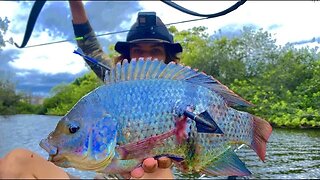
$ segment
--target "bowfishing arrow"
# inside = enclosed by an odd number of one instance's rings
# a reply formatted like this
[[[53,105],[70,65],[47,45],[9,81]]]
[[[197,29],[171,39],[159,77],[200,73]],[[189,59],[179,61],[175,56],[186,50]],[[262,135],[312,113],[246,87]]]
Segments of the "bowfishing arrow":
[[[80,49],[76,50],[75,49],[73,53],[79,55],[85,59],[85,60],[90,62],[95,65],[99,66],[101,68],[105,70],[103,71],[110,71],[111,68],[107,66],[95,59],[82,53],[79,51]]]

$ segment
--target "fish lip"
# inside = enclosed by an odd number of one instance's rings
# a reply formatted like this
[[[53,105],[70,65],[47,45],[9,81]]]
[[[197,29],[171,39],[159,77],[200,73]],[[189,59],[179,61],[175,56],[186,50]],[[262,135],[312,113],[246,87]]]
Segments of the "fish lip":
[[[57,154],[58,155],[50,155],[48,159],[48,161],[55,163],[62,162],[64,158],[65,159],[66,158],[62,156]]]
[[[58,148],[52,145],[48,142],[48,139],[42,139],[39,144],[39,146],[49,153],[49,156],[54,156],[58,154]]]
[[[53,154],[49,155],[48,160],[49,161],[55,164],[56,165],[63,167],[68,167],[63,164],[67,161],[67,158],[63,155],[58,153],[60,152],[57,150],[57,154]]]
[[[64,160],[66,158],[64,157],[63,156],[59,154],[59,149],[56,147],[52,145],[48,142],[48,139],[42,139],[40,142],[40,147],[41,147],[48,152],[49,155],[48,160],[49,161],[55,163],[53,164],[58,164]]]
[[[59,154],[59,148],[50,144],[48,140],[49,139],[42,139],[39,144],[40,147],[44,149],[44,150],[48,152],[49,156],[47,160],[55,164],[55,165],[67,168],[70,167],[65,164],[68,160],[68,158],[63,154]]]

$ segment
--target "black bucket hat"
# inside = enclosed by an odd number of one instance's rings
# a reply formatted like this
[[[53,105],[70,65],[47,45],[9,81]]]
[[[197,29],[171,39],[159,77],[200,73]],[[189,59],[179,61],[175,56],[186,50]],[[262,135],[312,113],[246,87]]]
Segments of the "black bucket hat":
[[[138,15],[137,21],[133,24],[129,31],[127,35],[126,42],[117,42],[115,46],[115,50],[121,54],[128,54],[130,45],[132,43],[142,42],[146,41],[153,42],[159,42],[167,44],[167,45],[170,49],[170,51],[174,53],[178,53],[182,52],[182,46],[178,43],[174,43],[173,38],[173,37],[169,32],[165,25],[161,20],[159,17],[157,17],[155,12],[139,12]]]

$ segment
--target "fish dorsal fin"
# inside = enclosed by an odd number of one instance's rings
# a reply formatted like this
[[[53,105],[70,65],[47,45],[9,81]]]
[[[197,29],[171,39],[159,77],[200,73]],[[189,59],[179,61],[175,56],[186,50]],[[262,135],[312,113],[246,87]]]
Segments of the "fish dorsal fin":
[[[222,96],[226,100],[227,104],[232,106],[236,105],[245,106],[252,106],[252,104],[239,96],[232,91],[227,87],[211,76],[208,75],[203,72],[200,72],[187,66],[184,66],[180,64],[173,62],[166,64],[162,61],[155,59],[153,60],[149,58],[146,59],[140,58],[138,60],[134,59],[131,60],[130,63],[126,59],[121,63],[117,63],[115,67],[109,71],[106,70],[105,83],[115,83],[125,81],[135,80],[150,79],[162,79],[183,80],[192,83],[200,85],[208,88]]]

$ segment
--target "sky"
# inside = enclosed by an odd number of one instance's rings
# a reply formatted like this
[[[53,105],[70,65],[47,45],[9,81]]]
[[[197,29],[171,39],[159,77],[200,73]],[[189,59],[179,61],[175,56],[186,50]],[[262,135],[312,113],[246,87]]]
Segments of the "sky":
[[[212,34],[216,31],[220,30],[225,33],[235,33],[244,26],[253,26],[268,31],[276,41],[277,45],[284,45],[287,43],[294,43],[298,48],[303,46],[316,47],[320,46],[320,25],[317,23],[320,16],[320,1],[248,1],[234,11],[224,16],[211,19],[180,24],[175,25],[179,31],[197,26],[204,26],[208,28],[207,33]],[[51,88],[62,83],[69,83],[81,76],[89,70],[82,58],[72,53],[77,47],[74,40],[68,42],[30,48],[19,49],[8,43],[0,52],[0,77],[8,77],[16,83],[17,90],[30,94],[41,96],[51,96]],[[139,11],[155,11],[165,24],[198,18],[179,11],[159,1],[100,1],[96,2],[86,1],[85,7],[90,23],[97,34],[119,31],[124,30],[128,30],[135,20]],[[58,1],[47,1],[42,10],[39,16],[32,35],[27,45],[32,45],[68,39],[74,39],[70,10],[68,2]],[[28,17],[34,1],[0,1],[0,16],[3,20],[6,16],[10,21],[7,33],[4,36],[5,41],[12,37],[17,44],[21,44],[24,34]],[[178,4],[193,11],[204,14],[212,14],[223,10],[233,5],[236,1],[173,1]],[[114,44],[118,41],[124,41],[127,33],[121,33],[115,35],[103,36],[98,38],[107,53],[109,44]]]

